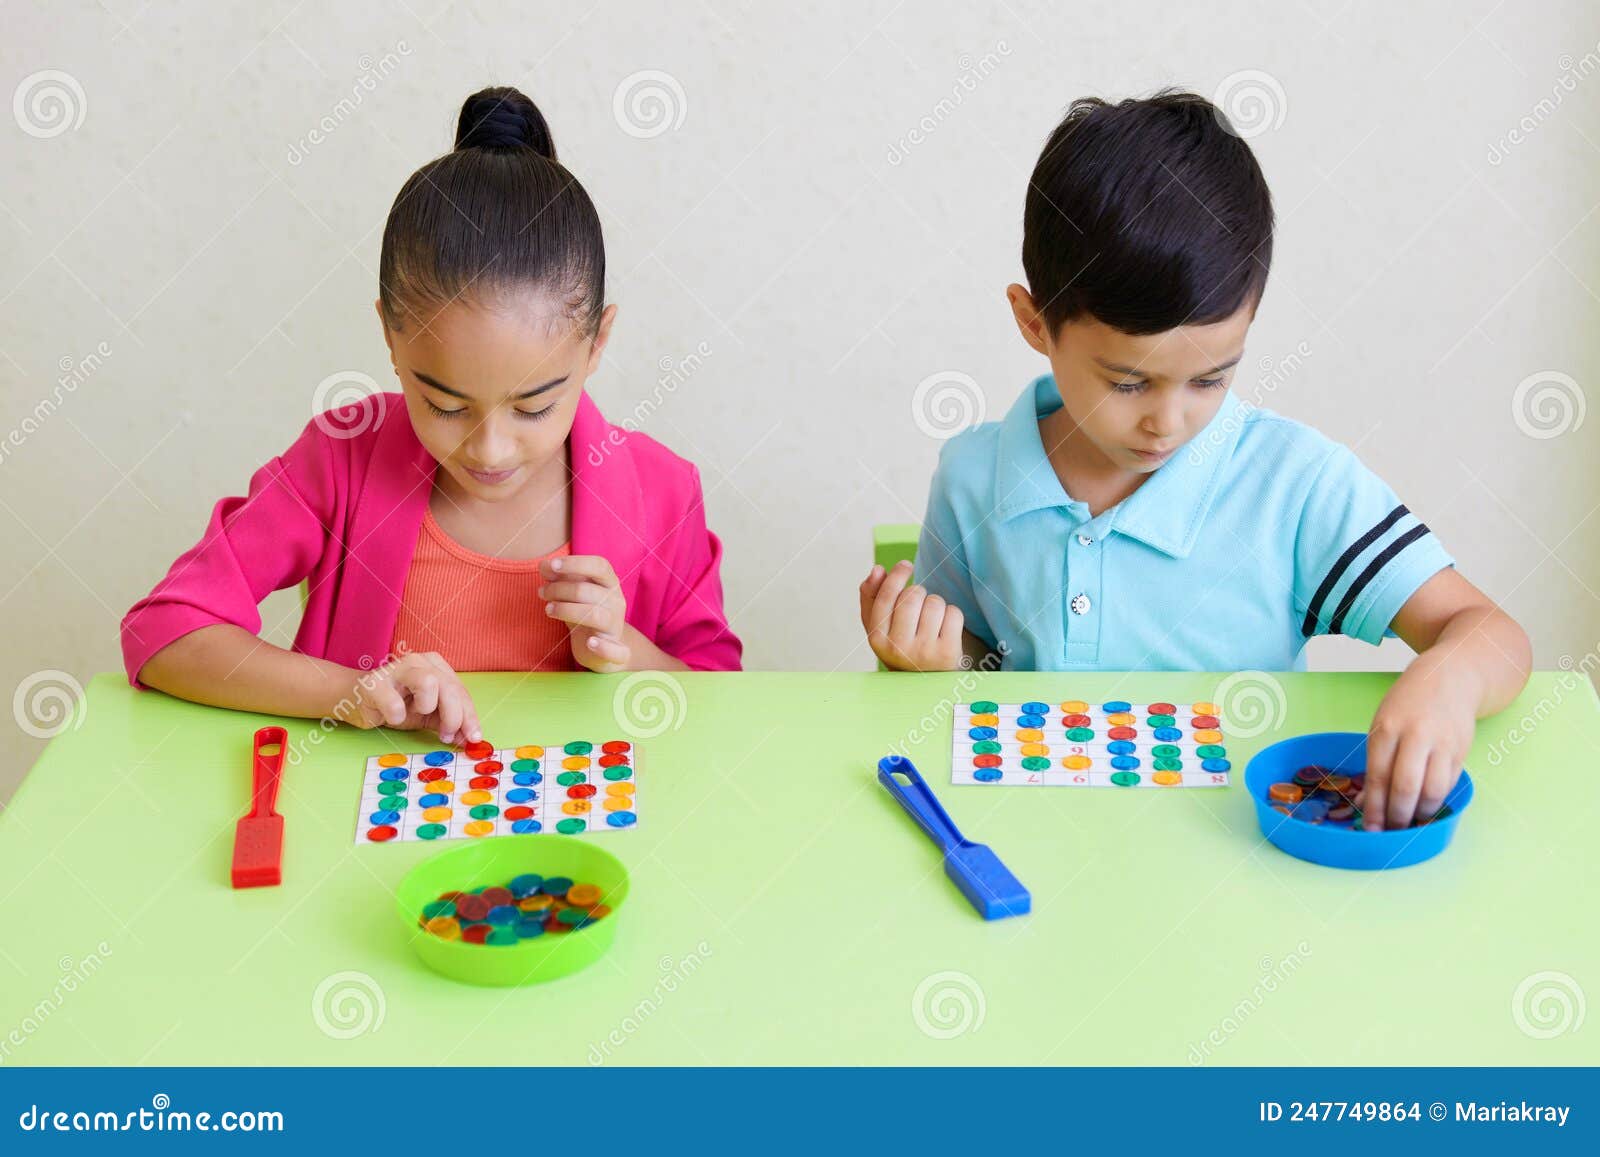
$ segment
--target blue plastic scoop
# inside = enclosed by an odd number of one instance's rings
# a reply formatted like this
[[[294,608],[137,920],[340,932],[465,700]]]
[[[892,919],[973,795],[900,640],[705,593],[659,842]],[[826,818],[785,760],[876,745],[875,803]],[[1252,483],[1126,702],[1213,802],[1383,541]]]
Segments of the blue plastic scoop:
[[[910,760],[902,756],[890,755],[878,761],[878,779],[943,852],[945,871],[977,911],[987,920],[1029,913],[1031,906],[1030,894],[988,846],[974,843],[963,837]]]

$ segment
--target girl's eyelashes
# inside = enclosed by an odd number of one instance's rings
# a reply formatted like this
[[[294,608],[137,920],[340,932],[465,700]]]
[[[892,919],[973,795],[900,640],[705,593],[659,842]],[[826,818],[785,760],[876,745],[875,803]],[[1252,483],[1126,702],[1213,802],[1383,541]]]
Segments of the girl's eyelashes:
[[[1225,375],[1210,379],[1196,379],[1193,384],[1204,389],[1210,389],[1215,388],[1223,384],[1226,380]]]
[[[452,409],[443,409],[424,396],[423,400],[433,414],[439,417],[448,419],[462,416],[467,413],[466,408]],[[544,418],[557,407],[552,405],[535,412],[528,412],[513,408],[513,413],[519,418],[531,421],[536,421]]]
[[[449,410],[444,409],[434,404],[431,400],[424,397],[423,400],[431,412],[436,416],[444,418],[449,418],[458,417],[466,413],[465,408]]]
[[[513,408],[513,411],[517,417],[531,421],[538,421],[548,415],[557,407],[553,404],[540,410],[532,412],[528,412]]]

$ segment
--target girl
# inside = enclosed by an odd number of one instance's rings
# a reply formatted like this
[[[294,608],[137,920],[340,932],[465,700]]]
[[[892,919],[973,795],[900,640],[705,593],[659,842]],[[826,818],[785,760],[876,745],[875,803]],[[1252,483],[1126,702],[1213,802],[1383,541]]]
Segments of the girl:
[[[291,448],[255,473],[247,497],[219,501],[203,537],[123,619],[122,642],[129,681],[201,703],[280,715],[339,718],[360,726],[435,730],[445,743],[482,738],[474,706],[457,670],[738,669],[742,647],[724,619],[719,571],[721,544],[706,526],[697,469],[649,438],[608,425],[584,389],[609,339],[617,306],[604,304],[604,251],[599,216],[580,183],[557,161],[548,125],[532,101],[514,88],[490,88],[468,97],[460,113],[455,150],[425,165],[406,182],[390,210],[382,243],[377,310],[401,390],[317,415]],[[261,598],[309,578],[304,615],[291,652],[259,640]]]

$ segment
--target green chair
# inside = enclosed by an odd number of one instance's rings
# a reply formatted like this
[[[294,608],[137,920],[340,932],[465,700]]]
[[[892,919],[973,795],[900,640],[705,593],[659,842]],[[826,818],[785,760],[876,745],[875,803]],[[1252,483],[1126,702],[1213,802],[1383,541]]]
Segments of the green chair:
[[[901,561],[910,561],[914,563],[921,530],[919,523],[903,524],[879,524],[873,528],[874,563],[888,570]],[[879,660],[878,670],[887,670],[886,666]]]

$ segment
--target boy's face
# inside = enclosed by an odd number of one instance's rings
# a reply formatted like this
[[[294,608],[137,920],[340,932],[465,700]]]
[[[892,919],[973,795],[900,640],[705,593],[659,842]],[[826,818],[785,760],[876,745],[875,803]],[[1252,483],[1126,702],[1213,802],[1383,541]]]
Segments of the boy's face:
[[[1223,402],[1243,352],[1246,335],[1255,313],[1253,302],[1221,322],[1181,327],[1153,335],[1131,336],[1089,316],[1069,321],[1050,335],[1026,289],[1014,284],[1007,292],[1024,338],[1049,360],[1066,411],[1084,437],[1116,468],[1135,473],[1152,473],[1207,425]]]

